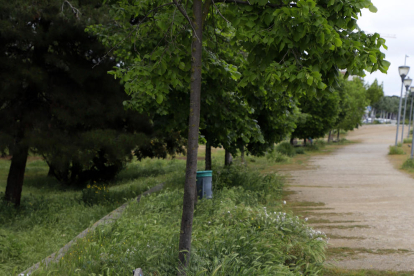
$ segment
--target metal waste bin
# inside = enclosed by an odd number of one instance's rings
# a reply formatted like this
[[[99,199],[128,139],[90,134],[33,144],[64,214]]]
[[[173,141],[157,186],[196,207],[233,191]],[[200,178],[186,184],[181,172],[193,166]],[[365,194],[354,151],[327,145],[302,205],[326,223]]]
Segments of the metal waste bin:
[[[197,174],[196,178],[197,192],[197,197],[200,199],[204,198],[211,199],[213,195],[212,190],[212,171],[198,171]]]

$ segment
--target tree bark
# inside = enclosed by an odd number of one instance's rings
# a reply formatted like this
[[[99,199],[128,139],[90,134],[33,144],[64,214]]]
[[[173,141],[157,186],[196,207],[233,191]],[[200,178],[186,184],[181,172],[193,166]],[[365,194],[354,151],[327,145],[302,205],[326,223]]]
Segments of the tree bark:
[[[332,130],[329,131],[328,139],[328,143],[330,143],[332,140]]]
[[[207,170],[211,170],[212,169],[211,158],[211,146],[209,142],[207,141],[206,145],[205,160],[205,168],[206,172]]]
[[[339,143],[340,134],[340,130],[338,127],[337,134],[337,140]]]
[[[294,145],[294,137],[291,137],[290,140],[290,144],[293,145]]]
[[[20,206],[21,196],[25,170],[28,154],[28,146],[15,145],[12,153],[13,155],[11,160],[11,164],[8,175],[5,196],[5,200],[13,203],[16,207]]]
[[[183,210],[181,224],[179,247],[179,259],[178,276],[186,275],[185,269],[188,265],[190,260],[191,243],[193,219],[196,183],[199,124],[200,118],[201,77],[202,57],[202,0],[193,0],[193,25],[195,30],[193,30],[191,51],[192,57],[192,64],[190,92],[189,128],[187,150],[186,175],[185,181],[183,203]]]
[[[304,145],[305,147],[307,143],[307,139],[305,138],[304,138]]]
[[[229,151],[225,149],[225,166],[229,166],[232,162],[232,158],[230,153]]]
[[[244,145],[242,145],[240,150],[241,152],[241,163],[244,164],[245,164],[245,152]]]

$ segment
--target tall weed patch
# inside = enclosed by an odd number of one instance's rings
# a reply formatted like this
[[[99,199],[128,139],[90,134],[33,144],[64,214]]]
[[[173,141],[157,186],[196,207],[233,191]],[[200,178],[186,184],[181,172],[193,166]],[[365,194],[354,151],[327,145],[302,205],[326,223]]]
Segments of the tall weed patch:
[[[282,142],[276,146],[276,151],[287,156],[292,157],[296,155],[296,152],[294,146],[293,146],[288,142]]]
[[[280,180],[276,177],[262,176],[243,167],[232,166],[214,174],[216,185],[213,199],[205,199],[199,200],[194,213],[191,260],[187,273],[188,276],[227,275],[317,275],[322,268],[326,236],[310,228],[301,220],[283,212],[280,200],[270,201],[260,189],[265,189],[270,193],[278,193],[281,186]],[[122,217],[116,223],[101,227],[79,242],[59,263],[40,270],[32,275],[47,275],[52,271],[69,275],[129,275],[135,267],[141,267],[146,275],[175,275],[177,271],[178,245],[182,207],[183,190],[174,188],[164,190],[159,193],[143,197],[139,203],[135,201],[131,202]],[[182,181],[180,177],[175,181]]]
[[[389,149],[389,153],[387,154],[392,155],[400,155],[405,154],[403,149],[401,147],[395,146],[390,146]]]

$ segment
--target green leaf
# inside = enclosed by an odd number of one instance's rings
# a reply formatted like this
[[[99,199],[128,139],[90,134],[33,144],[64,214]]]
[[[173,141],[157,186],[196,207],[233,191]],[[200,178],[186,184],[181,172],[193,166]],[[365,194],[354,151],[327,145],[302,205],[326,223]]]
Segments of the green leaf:
[[[313,78],[311,75],[309,78],[308,76],[307,83],[310,87],[311,86],[313,82]]]
[[[375,13],[379,10],[372,4],[369,8],[369,11],[373,13]]]
[[[163,95],[162,94],[158,94],[156,100],[157,103],[160,104],[163,102]]]
[[[376,57],[373,55],[369,55],[369,57],[372,63],[376,63],[377,61]]]
[[[179,68],[182,70],[186,69],[185,68],[185,63],[184,62],[180,62],[179,64]]]
[[[328,5],[328,7],[334,5],[335,1],[336,0],[329,0],[328,3],[327,7]]]
[[[257,1],[260,6],[263,6],[267,4],[268,2],[268,0],[259,0]]]
[[[341,47],[342,45],[342,40],[339,38],[335,38],[335,44],[337,47]]]

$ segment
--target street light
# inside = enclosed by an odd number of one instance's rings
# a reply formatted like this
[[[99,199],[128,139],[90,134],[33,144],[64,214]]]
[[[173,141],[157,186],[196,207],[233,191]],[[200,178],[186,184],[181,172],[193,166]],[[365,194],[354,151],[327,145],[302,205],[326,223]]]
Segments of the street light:
[[[409,138],[410,132],[411,121],[412,115],[413,102],[414,92],[414,88],[412,85],[410,88],[410,92],[409,96],[411,99],[411,107],[410,112],[409,127],[408,131],[407,138]]]
[[[401,95],[399,103],[399,107],[397,121],[397,128],[396,133],[395,146],[399,145],[398,144],[398,134],[400,121],[401,113],[402,97],[404,82],[405,77],[407,76],[410,69],[410,67],[408,66],[400,66],[399,69],[399,73],[402,81],[401,90]]]
[[[404,113],[403,117],[402,130],[401,142],[403,145],[404,133],[405,120],[406,112],[406,108],[408,95],[410,86],[411,86],[412,81],[413,80],[408,77],[403,81],[405,88],[406,86],[406,93],[405,102]]]

